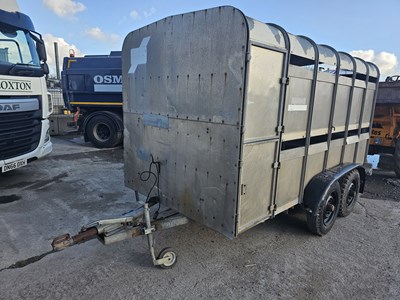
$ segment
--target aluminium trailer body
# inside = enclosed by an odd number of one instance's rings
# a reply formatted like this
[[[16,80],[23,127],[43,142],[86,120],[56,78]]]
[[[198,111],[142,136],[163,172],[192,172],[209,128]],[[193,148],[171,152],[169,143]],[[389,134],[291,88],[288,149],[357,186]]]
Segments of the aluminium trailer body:
[[[84,134],[85,140],[93,143],[96,147],[103,148],[113,147],[121,143],[123,134],[122,107],[122,87],[121,64],[121,51],[113,51],[108,55],[87,55],[83,57],[65,57],[63,61],[62,82],[63,99],[66,107],[78,116],[77,121],[80,131]]]
[[[168,17],[129,33],[124,42],[122,53],[125,185],[135,190],[137,201],[139,192],[148,197],[131,216],[94,222],[85,226],[72,238],[68,233],[53,240],[53,249],[59,250],[95,237],[107,244],[140,235],[147,235],[154,265],[170,268],[176,261],[176,254],[169,249],[161,250],[159,257],[155,256],[153,232],[186,223],[190,218],[231,238],[270,218],[297,205],[303,205],[307,214],[307,223],[312,232],[322,235],[330,230],[338,214],[344,216],[350,213],[363,189],[366,171],[363,165],[366,157],[379,75],[377,66],[324,45],[317,45],[309,38],[290,34],[277,25],[263,23],[248,17],[235,7],[225,6]],[[158,209],[153,214],[149,207],[159,202],[173,210],[172,216],[159,218]]]
[[[245,16],[234,7],[221,7],[169,17],[132,32],[125,39],[122,52],[125,135],[125,182],[127,186],[146,195],[154,182],[142,181],[138,173],[148,169],[152,159],[159,162],[160,168],[154,195],[160,194],[162,203],[186,216],[231,238],[263,221],[298,204],[302,204],[316,216],[314,199],[306,199],[305,195],[315,194],[323,180],[317,177],[330,176],[332,183],[355,168],[359,168],[361,178],[357,188],[362,190],[364,171],[362,166],[365,161],[379,73],[376,66],[327,46],[316,44],[308,37],[292,35],[276,25],[263,23]],[[337,200],[328,210],[339,206]],[[322,190],[330,189],[328,184]]]

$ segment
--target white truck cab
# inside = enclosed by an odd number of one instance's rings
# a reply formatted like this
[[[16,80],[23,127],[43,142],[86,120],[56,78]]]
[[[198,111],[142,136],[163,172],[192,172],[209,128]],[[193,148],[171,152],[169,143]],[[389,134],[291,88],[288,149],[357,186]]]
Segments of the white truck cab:
[[[31,20],[27,15],[20,13],[16,1],[6,0],[0,2],[0,172],[4,173],[23,166],[32,161],[49,154],[52,150],[49,132],[49,117],[52,112],[52,102],[51,97],[47,90],[45,77],[48,73],[47,58],[43,39],[35,30]]]

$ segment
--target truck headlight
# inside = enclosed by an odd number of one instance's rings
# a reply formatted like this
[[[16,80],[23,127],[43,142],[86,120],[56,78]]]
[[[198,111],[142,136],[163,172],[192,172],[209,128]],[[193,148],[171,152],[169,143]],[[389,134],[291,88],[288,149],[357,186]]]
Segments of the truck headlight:
[[[50,93],[47,93],[48,99],[48,109],[49,113],[52,113],[53,111],[52,97]]]
[[[50,141],[50,136],[49,129],[47,129],[45,137],[44,143],[46,143]]]

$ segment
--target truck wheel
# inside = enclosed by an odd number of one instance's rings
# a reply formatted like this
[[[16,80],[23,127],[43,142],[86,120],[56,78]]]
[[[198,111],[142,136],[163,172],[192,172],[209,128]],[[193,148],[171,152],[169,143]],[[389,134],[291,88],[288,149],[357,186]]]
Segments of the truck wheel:
[[[400,139],[396,140],[395,149],[394,156],[393,154],[394,162],[394,169],[397,176],[398,177],[400,177]]]
[[[325,194],[323,198],[319,199],[319,202],[316,209],[316,212],[312,212],[307,214],[307,224],[310,231],[316,234],[321,236],[329,232],[333,225],[337,217],[339,209],[340,197],[341,192],[339,183],[336,180],[331,186]]]
[[[354,170],[344,175],[341,181],[341,195],[342,195],[340,203],[338,215],[342,217],[348,216],[352,211],[357,201],[358,201],[360,185],[360,176],[358,170]]]
[[[99,115],[94,117],[89,121],[85,130],[87,134],[89,141],[93,143],[96,147],[101,148],[110,148],[115,146],[120,142],[122,137],[122,133],[117,130],[117,126],[112,120],[105,116]]]

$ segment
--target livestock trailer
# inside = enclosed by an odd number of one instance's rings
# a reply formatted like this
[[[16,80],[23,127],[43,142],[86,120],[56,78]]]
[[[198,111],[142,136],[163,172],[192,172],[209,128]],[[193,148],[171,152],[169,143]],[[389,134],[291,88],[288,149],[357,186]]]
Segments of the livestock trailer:
[[[152,235],[147,202],[157,201],[186,217],[232,238],[260,223],[298,205],[305,209],[309,230],[320,235],[327,233],[331,228],[338,214],[344,216],[349,214],[364,186],[366,171],[364,165],[366,157],[379,75],[379,69],[374,65],[325,45],[319,45],[309,38],[288,33],[278,25],[264,23],[248,17],[235,7],[225,6],[168,17],[129,33],[125,39],[122,51],[125,185],[139,193],[147,195],[144,212],[144,234]],[[164,253],[156,260],[151,242],[153,264],[172,265],[176,256]],[[94,224],[83,228],[83,233]],[[100,240],[108,239],[103,235]]]

